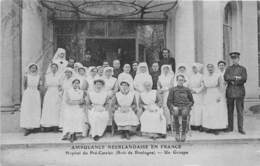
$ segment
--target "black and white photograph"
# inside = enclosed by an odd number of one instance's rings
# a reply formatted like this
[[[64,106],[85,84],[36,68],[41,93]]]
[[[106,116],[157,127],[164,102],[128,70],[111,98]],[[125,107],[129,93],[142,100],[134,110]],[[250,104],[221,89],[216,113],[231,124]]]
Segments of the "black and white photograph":
[[[260,0],[231,0],[0,0],[1,10],[1,48],[0,126],[0,166],[97,166],[101,165],[116,166],[260,166]]]

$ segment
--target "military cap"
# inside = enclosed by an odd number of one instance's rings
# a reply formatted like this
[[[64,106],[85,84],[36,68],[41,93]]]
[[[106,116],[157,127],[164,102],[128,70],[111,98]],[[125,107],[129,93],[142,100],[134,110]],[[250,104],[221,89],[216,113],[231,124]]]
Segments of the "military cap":
[[[229,54],[231,58],[238,58],[240,55],[240,53],[238,52],[230,52]]]

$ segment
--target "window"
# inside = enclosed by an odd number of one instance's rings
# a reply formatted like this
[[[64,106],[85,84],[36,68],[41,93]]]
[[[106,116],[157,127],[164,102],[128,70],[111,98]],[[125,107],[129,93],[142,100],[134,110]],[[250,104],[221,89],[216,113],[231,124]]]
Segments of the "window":
[[[232,45],[232,9],[230,4],[228,4],[225,8],[224,20],[223,29],[223,58],[228,64],[229,62],[229,52],[231,51]]]
[[[108,19],[103,21],[99,20],[88,21],[68,20],[64,21],[60,20],[55,22],[55,30],[56,46],[61,47],[66,49],[68,57],[74,57],[78,60],[80,60],[84,53],[84,50],[106,50],[106,54],[109,54],[108,57],[111,57],[111,55],[116,56],[119,48],[124,49],[122,54],[129,54],[139,60],[145,60],[150,64],[155,60],[159,60],[159,54],[161,50],[165,47],[165,26],[166,22],[162,21],[131,21],[125,20],[117,21]],[[129,44],[129,48],[123,48]],[[110,45],[114,42],[113,46]],[[131,40],[130,45],[129,40]],[[132,45],[134,40],[134,45]]]

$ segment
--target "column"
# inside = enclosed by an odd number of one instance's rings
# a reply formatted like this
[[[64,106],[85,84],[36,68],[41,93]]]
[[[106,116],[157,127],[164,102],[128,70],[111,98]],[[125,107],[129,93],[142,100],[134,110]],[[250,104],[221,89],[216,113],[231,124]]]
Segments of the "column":
[[[1,73],[0,77],[1,81],[1,107],[3,111],[9,110],[13,110],[15,105],[20,103],[20,76],[21,78],[20,71],[20,32],[21,24],[20,13],[21,15],[20,8],[20,1],[1,1],[1,17],[2,21],[1,28],[2,29],[1,34]]]
[[[32,0],[25,0],[27,1],[23,1],[22,20],[23,20],[22,29],[22,72],[24,76],[26,66],[30,63],[37,63],[41,69],[42,66],[41,61],[43,57],[43,53],[42,49],[43,43],[43,33],[42,14],[43,8],[40,6],[38,1]]]
[[[191,65],[195,60],[195,49],[194,28],[194,23],[193,2],[191,1],[179,1],[178,6],[176,10],[176,14],[175,19],[176,17],[175,24],[175,51],[176,63],[184,63],[188,65]]]
[[[221,8],[221,2],[217,1],[203,1],[203,44],[203,62],[204,64],[211,63],[215,65],[216,65],[218,61],[223,59],[223,16]]]
[[[248,1],[246,2],[242,2],[242,41],[243,45],[241,53],[241,64],[245,66],[247,68],[248,78],[246,85],[246,97],[249,98],[258,98],[260,93],[260,89],[258,85],[258,52],[257,48],[258,44],[257,33],[257,1]]]

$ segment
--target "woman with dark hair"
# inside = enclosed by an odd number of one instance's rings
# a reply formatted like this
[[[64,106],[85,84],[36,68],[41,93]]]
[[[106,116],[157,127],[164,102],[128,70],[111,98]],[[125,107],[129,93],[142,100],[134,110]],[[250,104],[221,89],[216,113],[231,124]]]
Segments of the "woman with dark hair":
[[[27,66],[26,76],[25,74],[24,79],[24,90],[21,105],[20,126],[20,127],[25,129],[25,131],[24,135],[26,136],[35,131],[33,130],[40,127],[41,109],[41,101],[40,97],[39,88],[42,84],[39,73],[39,68],[37,64],[33,63],[32,63]]]
[[[152,82],[148,81],[145,81],[143,87],[144,85],[144,90],[140,95],[139,102],[139,106],[143,111],[143,113],[140,118],[141,126],[141,131],[143,136],[147,136],[153,139],[161,138],[165,138],[166,136],[166,126],[167,128],[166,120],[162,107],[162,101],[157,91],[152,89]]]
[[[66,105],[64,109],[64,129],[68,134],[69,132],[69,139],[72,143],[73,142],[77,139],[76,134],[78,132],[82,133],[83,131],[83,123],[84,117],[83,110],[84,98],[84,94],[83,90],[80,89],[80,80],[76,78],[72,80],[72,88],[71,88],[67,91],[65,95],[65,99]]]
[[[90,126],[90,134],[95,141],[98,141],[100,138],[104,133],[108,123],[109,119],[109,114],[108,110],[109,104],[108,102],[109,98],[108,92],[104,89],[105,83],[106,82],[102,79],[98,79],[94,80],[94,89],[93,91],[89,91],[86,100],[88,111],[88,119]]]
[[[44,127],[45,131],[47,128],[47,131],[52,130],[56,132],[58,132],[59,121],[60,117],[60,102],[61,102],[59,93],[60,79],[61,75],[57,72],[58,70],[58,64],[56,63],[52,63],[51,66],[51,72],[46,74],[45,77],[45,86],[47,89],[47,91],[44,97],[43,104],[42,114],[41,119],[41,126]]]
[[[207,73],[204,75],[203,80],[204,85],[206,89],[206,92],[204,98],[204,102],[205,108],[203,111],[203,118],[202,125],[206,130],[207,131],[213,133],[217,135],[218,134],[220,129],[224,129],[226,128],[228,123],[226,101],[223,99],[221,91],[221,76],[217,71],[216,73],[215,68],[213,64],[208,64],[207,67]]]
[[[131,69],[131,68],[130,64],[126,64],[128,63],[124,64],[123,68],[123,72],[119,74],[118,79],[118,83],[119,85],[122,81],[127,80],[127,81],[129,84],[130,91],[131,90],[133,90],[133,78],[130,73]]]
[[[132,90],[131,92],[129,86],[131,85],[130,84],[126,79],[125,81],[121,81],[120,86],[120,92],[117,92],[114,97],[113,100],[113,104],[115,112],[114,115],[115,122],[117,125],[119,131],[122,131],[122,138],[130,139],[130,132],[134,132],[135,131],[137,126],[139,123],[138,117],[136,115],[137,110],[137,106],[135,98],[135,94]]]
[[[65,95],[67,91],[71,88],[74,75],[73,69],[69,67],[67,67],[64,72],[65,74],[64,79],[62,76],[62,79],[60,81],[60,96],[61,100],[60,109],[60,122],[59,127],[62,129],[63,133],[63,138],[61,139],[65,140],[67,139],[68,133],[64,130],[63,125],[64,127],[64,109],[65,109],[67,104],[66,103],[66,95]]]

